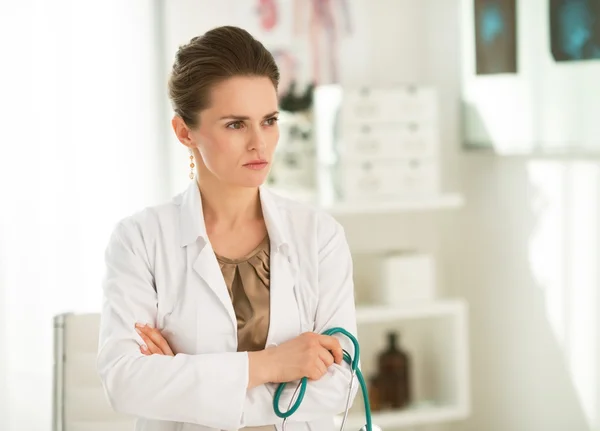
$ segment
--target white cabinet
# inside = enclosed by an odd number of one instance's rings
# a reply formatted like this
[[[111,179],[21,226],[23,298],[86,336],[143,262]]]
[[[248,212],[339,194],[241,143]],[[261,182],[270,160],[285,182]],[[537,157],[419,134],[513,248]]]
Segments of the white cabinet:
[[[438,196],[441,192],[440,140],[438,124],[438,108],[437,91],[432,87],[412,85],[349,87],[334,86],[317,87],[315,94],[314,117],[319,159],[324,168],[320,170],[321,180],[321,192],[330,187],[329,193],[325,193],[325,201],[349,203],[394,201],[417,198],[424,199]]]

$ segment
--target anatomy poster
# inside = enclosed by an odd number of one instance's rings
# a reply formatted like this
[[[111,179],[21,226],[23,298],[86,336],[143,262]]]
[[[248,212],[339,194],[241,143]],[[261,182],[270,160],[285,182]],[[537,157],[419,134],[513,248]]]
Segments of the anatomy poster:
[[[359,58],[364,58],[368,43],[361,14],[357,9],[360,2],[353,0],[243,0],[244,8],[236,8],[243,26],[262,42],[274,55],[281,70],[281,82],[280,89],[284,94],[293,84],[299,91],[311,84],[315,85],[337,83],[354,80],[356,75],[360,74],[365,65]]]
[[[293,1],[269,0],[243,0],[244,7],[235,9],[240,15],[239,20],[243,27],[259,40],[266,46],[271,47],[291,47],[293,40],[292,28],[294,22]]]

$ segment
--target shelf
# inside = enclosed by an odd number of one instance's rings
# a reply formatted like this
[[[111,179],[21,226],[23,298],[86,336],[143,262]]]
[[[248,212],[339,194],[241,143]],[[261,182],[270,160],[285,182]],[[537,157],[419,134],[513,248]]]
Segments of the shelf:
[[[456,407],[448,406],[429,406],[425,407],[417,407],[395,412],[372,413],[372,421],[373,425],[377,425],[385,431],[391,428],[427,425],[446,422],[465,419],[467,418],[468,413]],[[365,425],[365,416],[361,413],[353,413],[348,416],[346,424],[346,429],[353,430],[357,430]],[[336,417],[336,426],[341,426],[342,416]]]
[[[269,189],[282,196],[295,200],[321,207],[331,214],[335,216],[384,215],[396,214],[410,212],[429,211],[460,208],[464,203],[464,199],[462,195],[458,193],[450,193],[424,198],[383,201],[370,201],[346,203],[318,204],[315,194],[290,191],[273,187],[269,187]]]
[[[360,336],[362,371],[366,378],[373,376],[378,367],[377,361],[378,353],[382,351],[381,339],[388,327],[394,326],[401,327],[402,345],[413,358],[413,364],[411,381],[415,403],[413,407],[397,411],[373,413],[373,423],[387,431],[402,427],[416,426],[460,420],[466,418],[470,412],[469,373],[468,307],[466,301],[457,297],[425,302],[415,302],[400,306],[357,306],[356,313]],[[360,429],[364,424],[364,420],[362,396],[359,392],[351,410],[347,429],[352,430]]]
[[[428,211],[459,208],[464,204],[464,200],[461,194],[455,193],[449,193],[425,199],[410,199],[394,201],[380,202],[369,202],[369,201],[353,203],[340,203],[329,205],[323,207],[334,216],[359,215],[394,214],[408,212]]]
[[[466,306],[464,300],[453,299],[448,300],[443,300],[428,302],[407,303],[405,306],[399,307],[373,305],[357,306],[356,311],[357,322],[360,324],[379,323],[400,320],[413,319],[417,319],[452,315],[463,312]]]

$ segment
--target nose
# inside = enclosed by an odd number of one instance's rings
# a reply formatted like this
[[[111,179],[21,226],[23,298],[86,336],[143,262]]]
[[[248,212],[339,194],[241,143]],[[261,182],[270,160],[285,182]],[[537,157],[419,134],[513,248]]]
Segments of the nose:
[[[253,129],[252,133],[251,133],[248,145],[248,151],[257,151],[260,158],[264,155],[266,148],[266,144],[265,137],[262,130],[258,129]]]

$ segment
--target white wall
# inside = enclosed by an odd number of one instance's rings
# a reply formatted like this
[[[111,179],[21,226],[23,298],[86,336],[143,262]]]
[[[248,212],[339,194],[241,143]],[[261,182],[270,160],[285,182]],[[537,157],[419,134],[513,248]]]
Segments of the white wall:
[[[572,165],[566,162],[541,162],[537,164],[517,159],[496,159],[468,155],[463,162],[463,169],[469,180],[465,182],[465,192],[469,204],[467,209],[448,223],[447,238],[451,251],[448,262],[451,291],[468,299],[472,313],[471,339],[472,343],[473,418],[457,430],[572,430],[578,431],[597,430],[597,302],[596,262],[587,261],[597,257],[598,222],[578,212],[579,220],[569,217],[566,206],[589,207],[590,214],[597,214],[598,196],[569,200],[575,193],[574,187],[568,188],[569,177],[583,177],[598,189],[598,165]],[[536,173],[542,180],[537,184],[531,182]],[[533,211],[543,199],[545,208]],[[586,187],[581,180],[574,179],[580,188]]]
[[[503,158],[463,152],[460,148],[460,69],[458,0],[430,0],[418,6],[426,9],[426,28],[431,36],[427,53],[426,75],[441,86],[445,95],[447,161],[452,164],[466,198],[467,206],[462,212],[450,214],[444,222],[443,239],[448,293],[467,298],[471,308],[472,382],[473,417],[462,424],[456,424],[455,431],[533,431],[584,431],[600,429],[598,418],[598,295],[598,195],[600,166],[596,161],[532,160],[521,158]],[[415,17],[424,13],[415,11]]]
[[[7,361],[5,355],[0,355],[0,406],[8,406],[8,387],[7,383],[8,377],[7,368]],[[5,303],[5,291],[7,287],[6,281],[2,278],[5,271],[2,266],[4,261],[3,257],[5,252],[2,249],[2,244],[0,241],[0,316],[6,315],[7,309]],[[0,319],[0,345],[7,346],[6,323],[4,319]],[[0,409],[0,415],[7,415],[6,407]]]

